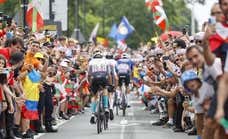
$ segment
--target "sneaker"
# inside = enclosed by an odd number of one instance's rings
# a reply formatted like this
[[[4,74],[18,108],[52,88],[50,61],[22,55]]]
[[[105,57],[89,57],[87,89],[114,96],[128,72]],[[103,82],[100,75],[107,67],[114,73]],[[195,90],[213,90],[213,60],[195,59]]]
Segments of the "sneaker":
[[[185,131],[181,128],[174,128],[173,131],[176,132],[183,132]]]
[[[27,132],[31,133],[33,136],[36,135],[37,135],[39,134],[31,129],[27,129],[29,130]]]
[[[37,129],[34,131],[37,133],[45,133],[45,130],[41,127]]]
[[[61,112],[60,115],[61,118],[65,120],[69,120],[70,119],[69,116],[68,116],[64,113]]]
[[[190,136],[197,135],[197,131],[195,127],[191,129],[187,134]]]
[[[114,118],[113,110],[111,108],[110,110],[110,120],[113,120]]]
[[[15,137],[20,138],[22,138],[22,134],[19,130],[18,128],[14,128],[13,130]]]
[[[161,126],[167,123],[165,122],[167,121],[165,121],[161,119],[160,120],[154,123],[152,123],[152,125],[157,126]]]
[[[51,122],[52,125],[55,126],[57,125],[57,123],[56,119],[53,119]]]
[[[26,138],[24,139],[29,138],[33,138],[34,135],[30,132],[28,130],[26,133],[22,135],[22,137],[23,139]]]
[[[174,124],[172,123],[167,122],[164,126],[163,124],[163,128],[170,128],[174,126]]]
[[[95,121],[95,116],[92,116],[90,120],[91,125],[92,124],[93,124],[97,123]]]

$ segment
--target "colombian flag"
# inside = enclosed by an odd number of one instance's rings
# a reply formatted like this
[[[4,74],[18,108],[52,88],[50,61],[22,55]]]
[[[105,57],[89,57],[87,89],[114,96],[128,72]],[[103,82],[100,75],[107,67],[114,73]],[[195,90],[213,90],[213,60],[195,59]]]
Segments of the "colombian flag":
[[[40,73],[34,70],[32,70],[26,77],[23,83],[23,87],[25,92],[25,97],[26,99],[24,107],[22,109],[22,114],[25,119],[33,120],[37,120],[39,118],[38,114],[38,110],[39,92],[39,87],[41,79],[41,77]]]

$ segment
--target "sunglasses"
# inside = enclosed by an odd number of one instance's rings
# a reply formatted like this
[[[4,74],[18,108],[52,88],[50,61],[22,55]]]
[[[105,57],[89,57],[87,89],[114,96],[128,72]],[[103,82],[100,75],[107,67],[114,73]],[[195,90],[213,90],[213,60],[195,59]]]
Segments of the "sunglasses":
[[[58,73],[56,72],[49,72],[48,75],[50,77],[52,77],[56,75]]]
[[[196,45],[197,44],[201,44],[202,42],[202,40],[195,40]]]

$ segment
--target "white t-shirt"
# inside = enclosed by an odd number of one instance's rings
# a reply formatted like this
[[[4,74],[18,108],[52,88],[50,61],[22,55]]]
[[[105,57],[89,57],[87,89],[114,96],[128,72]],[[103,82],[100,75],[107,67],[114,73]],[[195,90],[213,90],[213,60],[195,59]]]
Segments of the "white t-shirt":
[[[203,81],[204,81],[210,84],[210,85],[214,85],[215,82],[213,81],[216,81],[217,77],[223,74],[222,67],[222,63],[220,58],[216,58],[214,62],[211,66],[206,65],[205,63],[204,68],[202,75],[203,77]]]
[[[204,113],[203,107],[201,105],[204,101],[205,99],[210,98],[214,95],[215,92],[214,91],[213,86],[212,86],[209,84],[205,82],[203,82],[201,88],[199,90],[199,97],[195,97],[195,96],[192,97],[193,101],[193,106],[195,110],[195,113]]]

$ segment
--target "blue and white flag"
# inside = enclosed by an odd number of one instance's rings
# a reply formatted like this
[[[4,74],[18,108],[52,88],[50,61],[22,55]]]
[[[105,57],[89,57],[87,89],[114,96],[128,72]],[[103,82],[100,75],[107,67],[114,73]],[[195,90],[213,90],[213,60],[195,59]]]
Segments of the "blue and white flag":
[[[129,23],[128,19],[124,16],[121,21],[118,27],[116,36],[116,40],[124,40],[135,30],[133,26]]]
[[[117,42],[120,41],[124,40],[135,30],[133,26],[129,23],[128,19],[124,16],[121,21],[119,25],[118,24],[118,28],[116,24],[113,24],[113,25],[110,32],[108,36],[111,38],[115,39]]]

